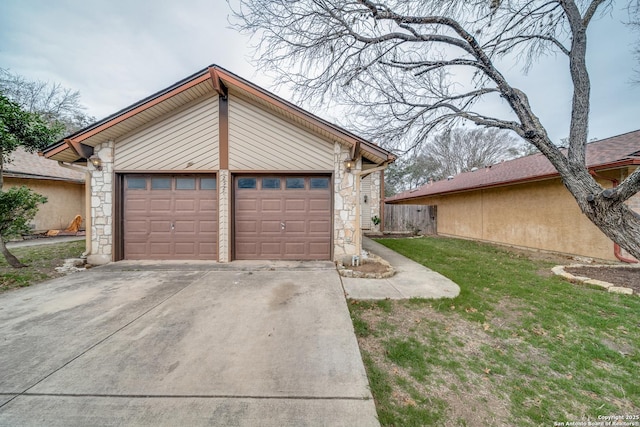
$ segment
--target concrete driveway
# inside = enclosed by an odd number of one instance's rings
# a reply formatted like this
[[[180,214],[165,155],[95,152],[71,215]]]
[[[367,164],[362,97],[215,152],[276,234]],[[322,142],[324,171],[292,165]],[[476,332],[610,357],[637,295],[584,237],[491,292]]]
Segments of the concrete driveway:
[[[213,264],[209,263],[127,263],[122,262],[90,270],[0,296],[0,425],[61,425],[157,425],[292,426],[317,425],[370,426],[379,425],[338,275],[332,263]]]

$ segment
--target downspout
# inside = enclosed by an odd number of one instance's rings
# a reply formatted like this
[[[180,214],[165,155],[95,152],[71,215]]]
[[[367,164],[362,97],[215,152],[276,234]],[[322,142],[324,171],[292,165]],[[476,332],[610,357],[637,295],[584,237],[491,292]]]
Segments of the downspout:
[[[617,259],[623,262],[634,264],[639,262],[633,259],[626,258],[622,256],[620,246],[614,241],[614,254]],[[590,174],[594,177],[610,181],[612,184],[613,189],[618,186],[619,182],[618,179],[605,177],[596,173],[594,170],[589,170]]]
[[[85,175],[85,252],[80,256],[86,259],[86,258],[91,252],[91,179],[91,174],[88,168],[67,164],[61,161],[58,161],[59,166],[68,169],[84,173]]]

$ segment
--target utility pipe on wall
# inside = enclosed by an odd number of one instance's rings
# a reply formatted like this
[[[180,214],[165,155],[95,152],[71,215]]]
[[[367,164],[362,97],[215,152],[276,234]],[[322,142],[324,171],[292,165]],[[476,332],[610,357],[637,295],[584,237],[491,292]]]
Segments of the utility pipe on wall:
[[[614,256],[619,260],[626,263],[638,263],[638,261],[634,259],[630,259],[622,256],[620,246],[614,241]],[[598,178],[610,181],[612,184],[613,189],[618,186],[619,182],[618,179],[605,177],[596,173],[596,172],[590,169],[590,174],[595,177]]]

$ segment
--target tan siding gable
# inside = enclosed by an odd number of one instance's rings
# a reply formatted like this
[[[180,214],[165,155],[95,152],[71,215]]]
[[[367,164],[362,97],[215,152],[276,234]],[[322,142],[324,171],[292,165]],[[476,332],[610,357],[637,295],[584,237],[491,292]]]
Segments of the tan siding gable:
[[[122,171],[163,170],[217,170],[219,165],[218,134],[218,97],[207,96],[191,103],[168,116],[164,116],[156,120],[149,125],[135,130],[131,133],[116,141],[115,148],[115,169]]]
[[[231,170],[316,170],[320,171],[333,170],[333,143],[328,141],[285,120],[280,117],[236,96],[231,96],[229,104],[229,165]]]

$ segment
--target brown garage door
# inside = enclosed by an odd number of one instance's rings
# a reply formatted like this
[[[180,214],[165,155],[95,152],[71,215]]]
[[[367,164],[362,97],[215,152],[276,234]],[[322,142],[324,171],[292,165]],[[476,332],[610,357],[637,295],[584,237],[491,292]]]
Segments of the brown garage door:
[[[165,259],[169,260],[192,259],[216,260],[217,250],[217,201],[216,178],[210,175],[206,176],[151,175],[147,176],[135,175],[126,175],[124,179],[124,204],[123,208],[124,226],[124,259]]]
[[[235,200],[234,243],[236,259],[267,259],[326,260],[331,258],[331,181],[329,176],[239,176],[234,178]]]

